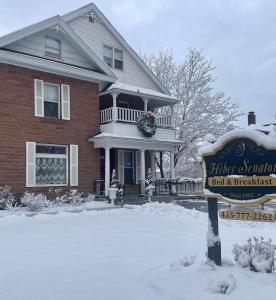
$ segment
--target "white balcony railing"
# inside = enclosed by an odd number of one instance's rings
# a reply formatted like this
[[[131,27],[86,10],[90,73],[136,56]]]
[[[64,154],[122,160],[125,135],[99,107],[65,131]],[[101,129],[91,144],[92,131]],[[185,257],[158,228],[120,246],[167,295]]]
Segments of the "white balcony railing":
[[[117,121],[131,123],[136,123],[138,118],[143,112],[144,111],[125,108],[118,107],[116,108],[117,114]],[[165,128],[171,128],[172,126],[172,120],[171,116],[160,114],[155,113],[154,116],[156,117],[157,125],[158,127]],[[106,109],[100,111],[100,121],[101,123],[105,123],[109,122],[113,120],[113,107]]]
[[[113,108],[111,107],[112,108],[105,109],[100,111],[100,123],[103,124],[101,123],[106,123],[112,121],[112,114]]]
[[[127,122],[136,123],[138,118],[143,112],[143,111],[131,109],[124,108],[118,107],[117,109],[118,113],[117,120],[120,121]]]

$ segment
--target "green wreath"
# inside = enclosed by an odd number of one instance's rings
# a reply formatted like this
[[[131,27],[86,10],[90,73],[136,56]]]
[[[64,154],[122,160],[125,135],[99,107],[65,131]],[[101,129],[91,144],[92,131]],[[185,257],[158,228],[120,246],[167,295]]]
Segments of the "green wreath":
[[[137,124],[138,129],[142,132],[144,136],[149,137],[151,137],[156,133],[157,123],[155,116],[150,112],[146,112],[148,113],[143,113],[138,117]]]

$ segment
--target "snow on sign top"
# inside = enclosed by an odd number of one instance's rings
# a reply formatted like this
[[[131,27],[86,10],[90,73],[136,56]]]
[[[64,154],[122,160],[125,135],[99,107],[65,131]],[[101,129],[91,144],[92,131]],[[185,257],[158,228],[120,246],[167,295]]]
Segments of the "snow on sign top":
[[[242,205],[249,205],[264,202],[276,197],[276,138],[267,135],[259,131],[247,130],[235,130],[226,134],[220,138],[213,144],[206,145],[200,148],[199,153],[202,158],[203,164],[204,190],[205,195],[219,198],[230,203]]]

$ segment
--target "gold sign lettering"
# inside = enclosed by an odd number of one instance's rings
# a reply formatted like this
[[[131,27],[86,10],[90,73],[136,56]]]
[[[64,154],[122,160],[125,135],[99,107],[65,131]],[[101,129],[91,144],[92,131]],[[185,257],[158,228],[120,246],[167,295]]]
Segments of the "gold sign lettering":
[[[276,186],[276,177],[266,176],[237,176],[235,177],[209,177],[208,180],[208,185],[212,187],[251,187],[262,186],[267,187]]]

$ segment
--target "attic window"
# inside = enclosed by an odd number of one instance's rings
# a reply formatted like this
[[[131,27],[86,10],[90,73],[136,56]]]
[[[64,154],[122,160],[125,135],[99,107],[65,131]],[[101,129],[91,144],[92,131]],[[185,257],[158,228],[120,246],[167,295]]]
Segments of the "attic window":
[[[111,47],[104,45],[103,48],[103,58],[105,62],[109,67],[121,70],[123,70],[123,51],[119,49]]]
[[[59,39],[48,36],[45,36],[44,45],[44,52],[45,56],[48,56],[52,58],[56,58],[60,59],[61,57],[61,40]]]

